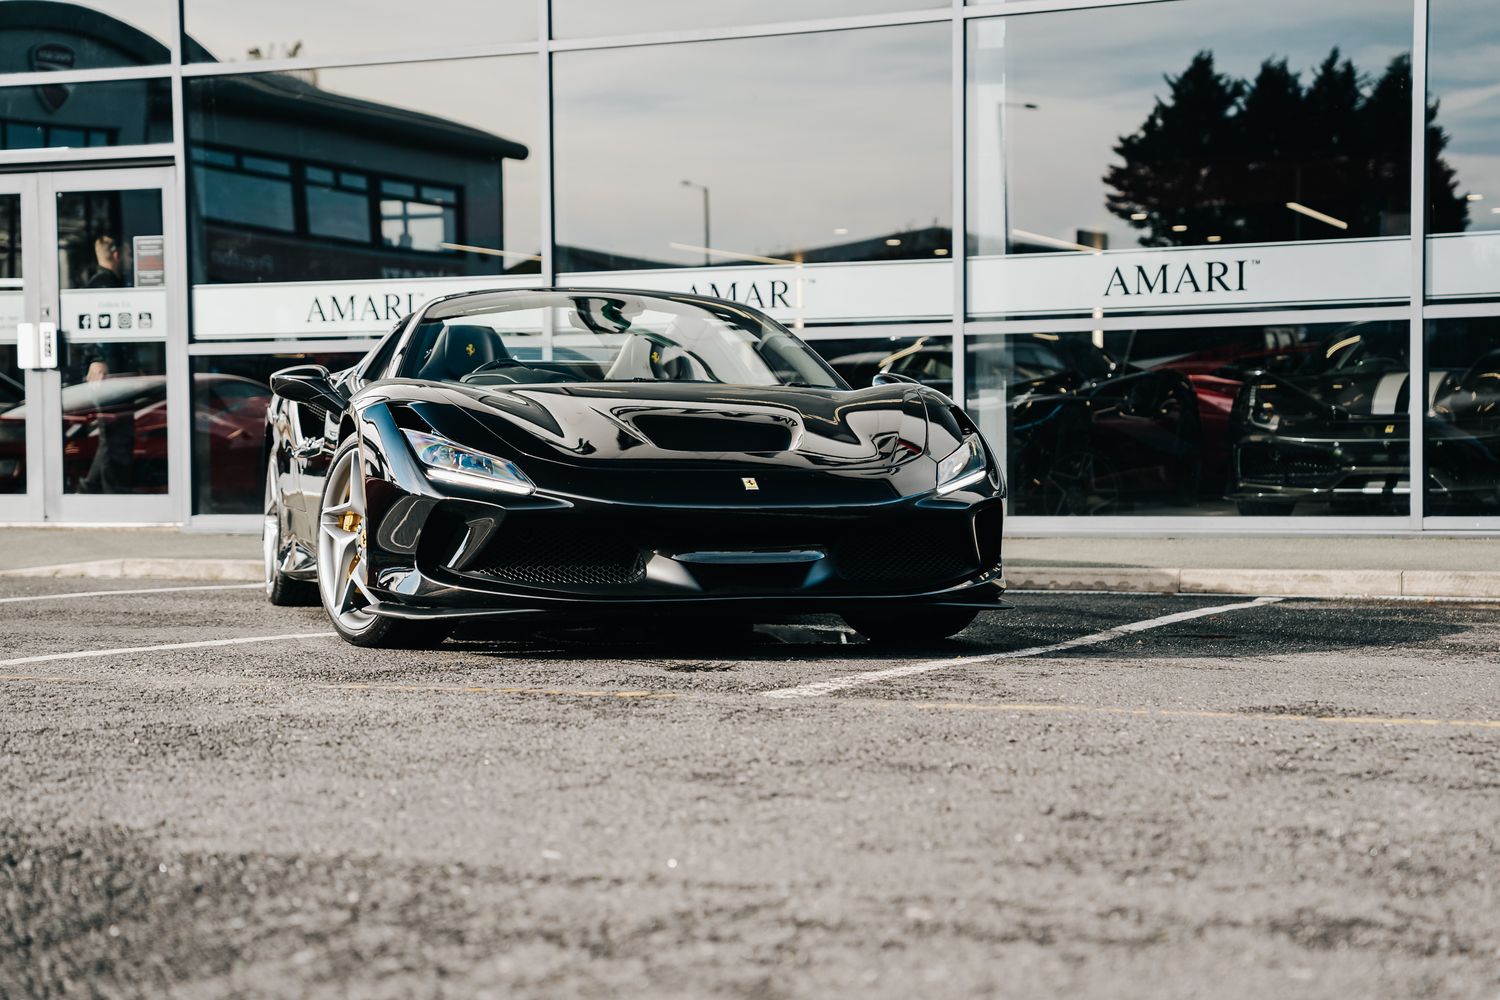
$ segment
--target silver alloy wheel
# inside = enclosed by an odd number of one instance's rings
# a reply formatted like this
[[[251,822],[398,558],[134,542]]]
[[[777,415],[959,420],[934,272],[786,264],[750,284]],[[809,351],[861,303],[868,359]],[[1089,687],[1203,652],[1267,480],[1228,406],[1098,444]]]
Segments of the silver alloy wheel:
[[[263,552],[265,587],[268,597],[272,596],[275,589],[280,557],[280,516],[275,487],[276,465],[274,457],[268,465],[265,492],[263,534]]]
[[[365,535],[364,517],[365,505],[363,478],[360,474],[358,446],[343,451],[330,471],[320,513],[317,576],[323,606],[344,632],[360,633],[376,622],[377,618],[363,609],[371,603],[366,584]]]

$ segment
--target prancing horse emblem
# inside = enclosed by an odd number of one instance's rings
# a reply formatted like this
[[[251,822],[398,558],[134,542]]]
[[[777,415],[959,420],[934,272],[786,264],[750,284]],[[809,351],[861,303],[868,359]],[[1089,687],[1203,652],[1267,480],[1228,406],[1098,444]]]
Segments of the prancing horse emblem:
[[[756,479],[751,477],[745,477],[741,480],[745,490],[750,491],[758,491],[759,489],[758,483]]]

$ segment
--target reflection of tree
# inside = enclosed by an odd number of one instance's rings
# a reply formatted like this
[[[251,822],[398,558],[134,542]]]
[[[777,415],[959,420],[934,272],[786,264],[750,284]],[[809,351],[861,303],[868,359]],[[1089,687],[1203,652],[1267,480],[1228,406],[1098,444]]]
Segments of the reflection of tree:
[[[1212,52],[1199,52],[1180,76],[1166,78],[1169,90],[1135,133],[1121,137],[1114,151],[1124,160],[1107,171],[1108,209],[1142,231],[1143,246],[1199,244],[1215,234],[1227,242],[1271,242],[1337,236],[1399,235],[1409,232],[1410,174],[1410,59],[1400,54],[1372,84],[1334,49],[1305,86],[1284,60],[1266,59],[1252,82],[1216,72]],[[1441,156],[1449,137],[1434,121],[1438,107],[1434,101],[1427,110],[1429,184],[1433,229],[1441,231],[1465,228],[1468,204],[1457,194],[1455,173]],[[1347,225],[1347,230],[1287,209],[1287,202],[1299,203]]]

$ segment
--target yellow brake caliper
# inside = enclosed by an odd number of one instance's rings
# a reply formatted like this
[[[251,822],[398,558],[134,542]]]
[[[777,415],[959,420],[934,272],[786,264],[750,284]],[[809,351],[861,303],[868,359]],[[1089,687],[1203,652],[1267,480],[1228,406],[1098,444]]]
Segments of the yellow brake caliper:
[[[361,559],[363,550],[366,544],[366,535],[361,516],[350,509],[341,514],[339,524],[341,529],[347,532],[357,532],[357,547],[355,555],[350,564],[350,575]]]

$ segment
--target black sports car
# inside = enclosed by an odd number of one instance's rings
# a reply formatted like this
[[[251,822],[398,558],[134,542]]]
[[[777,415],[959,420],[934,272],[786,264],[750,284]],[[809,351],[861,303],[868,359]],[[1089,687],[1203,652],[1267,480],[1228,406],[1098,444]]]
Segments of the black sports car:
[[[1243,514],[1290,514],[1298,504],[1316,503],[1352,513],[1407,513],[1410,493],[1410,422],[1409,331],[1406,323],[1370,323],[1339,328],[1312,351],[1303,353],[1292,371],[1264,369],[1247,373],[1231,414],[1230,436],[1234,442],[1230,494]],[[1425,394],[1426,475],[1427,509],[1433,513],[1472,513],[1500,510],[1500,421],[1496,415],[1500,402],[1500,352],[1463,351],[1429,352]]]
[[[869,388],[853,389],[799,339],[756,310],[717,299],[634,291],[550,289],[467,293],[434,300],[401,323],[357,367],[333,376],[317,365],[286,369],[272,377],[265,529],[266,588],[273,604],[312,601],[312,583],[341,636],[361,646],[438,642],[459,619],[537,616],[592,623],[611,616],[637,622],[673,612],[700,630],[704,623],[770,621],[835,611],[872,640],[919,641],[956,634],[981,610],[999,608],[1003,478],[977,428],[946,396],[899,376],[882,375]]]

